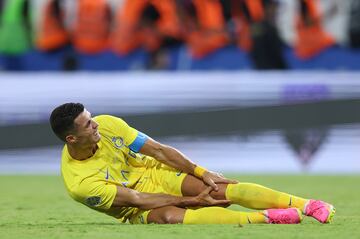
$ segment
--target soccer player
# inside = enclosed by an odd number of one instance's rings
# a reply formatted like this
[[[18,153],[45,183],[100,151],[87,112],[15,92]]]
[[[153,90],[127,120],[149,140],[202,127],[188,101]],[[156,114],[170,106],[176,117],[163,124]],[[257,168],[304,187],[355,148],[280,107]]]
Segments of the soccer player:
[[[54,132],[65,144],[62,153],[61,172],[68,192],[73,199],[91,208],[114,217],[124,222],[137,223],[155,223],[166,224],[173,223],[196,224],[233,224],[266,223],[292,224],[301,222],[302,214],[313,217],[322,223],[330,222],[335,212],[334,206],[319,200],[310,200],[270,189],[257,184],[239,182],[224,178],[221,174],[210,171],[190,161],[187,157],[177,150],[171,147],[160,143],[131,127],[121,119],[110,115],[100,115],[93,118],[81,103],[66,103],[55,108],[50,117],[51,126]],[[246,212],[234,211],[224,207],[231,204],[236,204],[261,211]]]

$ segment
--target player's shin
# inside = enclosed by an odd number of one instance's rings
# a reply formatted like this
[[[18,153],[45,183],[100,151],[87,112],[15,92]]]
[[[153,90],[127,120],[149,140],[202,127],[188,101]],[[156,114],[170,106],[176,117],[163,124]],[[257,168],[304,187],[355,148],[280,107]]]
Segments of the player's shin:
[[[183,223],[186,224],[239,224],[260,223],[267,223],[266,218],[263,212],[245,212],[233,211],[225,208],[217,207],[205,207],[207,208],[202,208],[194,210],[188,208],[185,213]]]
[[[240,205],[248,208],[257,209],[282,208],[290,208],[294,207],[303,210],[307,199],[305,199],[271,189],[257,184],[249,183],[239,183],[235,184],[228,184],[226,191],[226,199],[231,200],[232,203]]]

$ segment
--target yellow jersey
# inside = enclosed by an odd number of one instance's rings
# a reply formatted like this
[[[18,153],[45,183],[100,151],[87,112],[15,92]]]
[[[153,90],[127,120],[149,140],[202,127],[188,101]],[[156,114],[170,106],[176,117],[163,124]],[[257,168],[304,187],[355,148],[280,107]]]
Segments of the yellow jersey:
[[[153,158],[139,154],[138,152],[144,144],[147,138],[146,135],[129,126],[126,122],[119,118],[108,115],[101,115],[93,118],[99,125],[98,130],[101,136],[96,153],[90,158],[81,161],[73,159],[68,152],[67,146],[65,145],[62,152],[61,172],[68,192],[73,199],[91,208],[118,218],[127,218],[131,213],[131,208],[110,208],[117,193],[116,185],[130,188],[134,188],[146,169],[153,167],[159,163]]]

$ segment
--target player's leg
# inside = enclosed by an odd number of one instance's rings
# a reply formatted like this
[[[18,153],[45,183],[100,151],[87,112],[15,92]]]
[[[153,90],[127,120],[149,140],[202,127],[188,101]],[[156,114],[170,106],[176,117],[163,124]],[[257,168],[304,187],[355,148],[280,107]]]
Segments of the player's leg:
[[[236,184],[218,184],[219,188],[218,192],[212,191],[210,195],[216,199],[226,199],[231,200],[232,203],[240,205],[248,208],[255,209],[284,208],[288,208],[295,207],[303,210],[305,205],[308,200],[285,193],[274,190],[257,184],[251,183],[238,183]],[[203,181],[191,175],[187,175],[184,179],[182,185],[182,191],[183,195],[188,196],[193,196],[197,195],[206,188],[206,186]]]
[[[300,209],[305,215],[312,216],[319,221],[323,223],[330,222],[335,212],[335,210],[332,205],[321,201],[309,200],[286,193],[278,191],[253,183],[239,183],[235,184],[219,184],[219,192],[211,191],[211,196],[217,199],[226,199],[231,200],[231,202],[245,207],[254,209],[285,208],[292,208],[294,207]],[[184,179],[182,185],[182,194],[188,196],[193,196],[199,194],[206,186],[201,180],[191,175],[187,175]]]
[[[249,183],[240,183],[236,184],[228,184],[225,194],[225,198],[233,202],[246,207],[258,209],[269,208],[290,208],[294,207],[300,209],[304,215],[310,216],[322,223],[330,223],[335,213],[335,208],[331,204],[318,200],[310,200],[286,193],[274,190],[257,184]]]
[[[196,209],[185,209],[172,206],[168,206],[151,210],[147,216],[147,223],[170,224],[182,223],[185,224],[240,224],[263,223],[289,224],[293,224],[301,222],[301,212],[297,209],[294,208],[290,209],[281,209],[267,210],[260,212],[245,212],[235,211],[219,207],[208,207]]]

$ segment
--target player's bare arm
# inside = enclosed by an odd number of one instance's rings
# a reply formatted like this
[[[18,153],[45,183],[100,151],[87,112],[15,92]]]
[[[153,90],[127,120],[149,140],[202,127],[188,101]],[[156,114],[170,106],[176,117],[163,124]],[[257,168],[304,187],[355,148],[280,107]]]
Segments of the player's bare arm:
[[[197,165],[194,163],[178,150],[170,146],[162,144],[150,138],[145,142],[145,143],[141,149],[140,153],[153,157],[159,161],[171,167],[181,170],[186,173],[194,175],[201,178],[206,184],[210,186],[216,191],[218,191],[218,186],[215,184],[220,183],[226,184],[233,183],[238,183],[234,180],[227,179],[222,175],[218,173],[209,171],[205,171],[199,175],[195,170]]]
[[[136,207],[145,210],[153,209],[168,206],[187,207],[222,206],[227,205],[231,202],[228,200],[217,200],[213,198],[209,195],[212,189],[210,186],[198,195],[194,197],[182,197],[174,196],[166,194],[148,193],[144,193],[124,187],[118,186],[117,189],[117,193],[112,205],[112,207]]]

